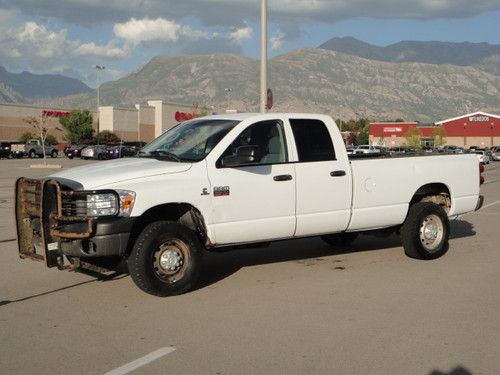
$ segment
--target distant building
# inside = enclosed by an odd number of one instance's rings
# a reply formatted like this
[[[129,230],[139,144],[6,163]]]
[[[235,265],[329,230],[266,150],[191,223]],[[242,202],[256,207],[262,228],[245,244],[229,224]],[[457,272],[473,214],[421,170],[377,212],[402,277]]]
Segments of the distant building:
[[[418,128],[423,146],[434,146],[434,131],[441,126],[444,130],[446,140],[445,144],[469,148],[470,146],[489,147],[500,144],[500,116],[481,112],[477,112],[437,122],[434,124],[421,124],[417,122],[378,122],[369,124],[369,140],[371,144],[389,147],[397,147],[407,144],[406,137],[411,128]]]
[[[436,125],[444,127],[446,134],[447,144],[465,147],[475,146],[484,147],[489,147],[500,144],[500,116],[483,112],[477,112],[437,122]]]
[[[105,106],[99,108],[99,112],[91,111],[93,119],[93,128],[100,131],[107,130],[113,132],[125,141],[150,141],[179,122],[175,118],[179,118],[179,114],[191,113],[193,109],[191,105],[168,103],[158,100],[150,100],[144,105],[137,105],[133,108],[121,108]],[[24,133],[29,132],[36,133],[35,129],[25,121],[31,117],[39,118],[43,113],[48,117],[47,126],[49,133],[57,138],[61,143],[65,143],[64,134],[59,122],[59,118],[68,114],[71,110],[58,108],[38,107],[26,105],[6,103],[0,103],[0,140],[11,141],[16,140]]]

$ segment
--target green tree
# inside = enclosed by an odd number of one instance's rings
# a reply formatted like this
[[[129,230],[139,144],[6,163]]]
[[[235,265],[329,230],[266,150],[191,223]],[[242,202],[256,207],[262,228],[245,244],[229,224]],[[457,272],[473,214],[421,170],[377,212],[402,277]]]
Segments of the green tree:
[[[192,107],[192,113],[194,117],[202,117],[210,115],[211,113],[210,109],[206,106],[199,106],[201,105],[197,102],[193,102]]]
[[[359,145],[368,144],[369,142],[369,126],[367,123],[360,131],[358,135],[356,140],[356,144]]]
[[[110,131],[106,130],[105,130],[101,132],[94,138],[95,142],[99,144],[114,143],[119,142],[121,139],[114,133]]]
[[[421,137],[420,130],[416,127],[411,127],[405,134],[406,143],[410,148],[419,149],[421,148]]]
[[[29,140],[32,139],[39,139],[39,136],[31,132],[24,132],[18,139],[20,142],[25,143]]]
[[[434,145],[438,147],[439,147],[443,146],[446,142],[446,132],[444,128],[445,127],[440,126],[436,128],[435,128],[432,133],[434,140]]]
[[[83,143],[92,139],[94,131],[92,127],[93,118],[89,110],[72,110],[68,116],[59,118],[60,123],[67,133],[66,138],[70,143]]]

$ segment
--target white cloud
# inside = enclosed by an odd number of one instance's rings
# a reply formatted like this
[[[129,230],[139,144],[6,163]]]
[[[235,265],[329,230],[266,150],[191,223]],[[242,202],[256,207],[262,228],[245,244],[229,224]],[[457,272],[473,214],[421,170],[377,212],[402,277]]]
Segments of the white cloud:
[[[123,23],[118,23],[114,25],[113,30],[116,36],[125,40],[126,42],[135,46],[143,42],[151,42],[155,41],[164,42],[177,42],[180,37],[185,37],[190,39],[209,38],[211,37],[208,33],[191,29],[191,28],[163,18],[158,18],[154,20],[146,18],[140,20],[133,18],[128,21]]]
[[[4,39],[7,43],[12,45],[17,52],[15,54],[19,57],[32,55],[44,59],[50,59],[59,56],[70,48],[72,43],[67,40],[67,31],[63,29],[59,31],[50,31],[45,26],[32,22],[26,22],[21,28],[13,28],[6,30],[6,35]]]
[[[285,40],[285,36],[283,33],[279,32],[279,33],[275,35],[270,38],[270,44],[271,50],[276,51],[282,49],[284,45]]]
[[[252,28],[250,26],[246,25],[246,26],[236,29],[229,34],[229,38],[233,43],[237,44],[241,44],[246,41],[252,38],[254,33]]]
[[[109,44],[105,46],[101,46],[97,45],[93,42],[89,43],[82,44],[76,48],[74,52],[78,56],[90,56],[101,57],[107,59],[121,59],[127,57],[129,54],[129,49],[125,47],[122,48],[118,47],[114,47]]]

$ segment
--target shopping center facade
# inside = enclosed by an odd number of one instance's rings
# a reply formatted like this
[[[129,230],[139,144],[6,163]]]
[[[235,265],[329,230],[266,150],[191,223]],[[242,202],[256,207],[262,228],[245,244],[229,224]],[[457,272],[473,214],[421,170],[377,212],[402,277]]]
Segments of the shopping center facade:
[[[180,114],[193,112],[193,105],[170,103],[159,100],[149,100],[144,104],[138,104],[133,108],[121,108],[109,106],[99,107],[99,111],[91,111],[93,122],[92,126],[97,133],[105,130],[113,132],[125,141],[150,141],[158,136],[176,124]],[[36,133],[36,129],[27,122],[31,118],[41,119],[42,115],[46,119],[45,123],[49,133],[57,138],[61,144],[66,143],[59,121],[60,117],[68,115],[71,110],[51,107],[40,107],[7,103],[0,103],[0,141],[17,141],[21,135],[27,132]]]

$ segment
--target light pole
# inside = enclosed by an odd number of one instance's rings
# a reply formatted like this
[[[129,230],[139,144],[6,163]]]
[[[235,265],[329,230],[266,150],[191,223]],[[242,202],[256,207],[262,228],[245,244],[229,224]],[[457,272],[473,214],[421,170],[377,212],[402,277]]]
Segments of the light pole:
[[[225,88],[224,89],[225,93],[226,91],[226,95],[227,109],[229,109],[230,101],[231,97],[230,97],[232,90],[232,88],[227,87]]]
[[[267,0],[261,0],[261,54],[260,89],[260,113],[266,113],[267,105]]]
[[[97,136],[99,133],[99,117],[100,97],[100,81],[99,76],[101,71],[105,69],[105,66],[99,65],[95,64],[97,65],[93,65],[93,68],[96,69],[97,73],[97,119]]]

